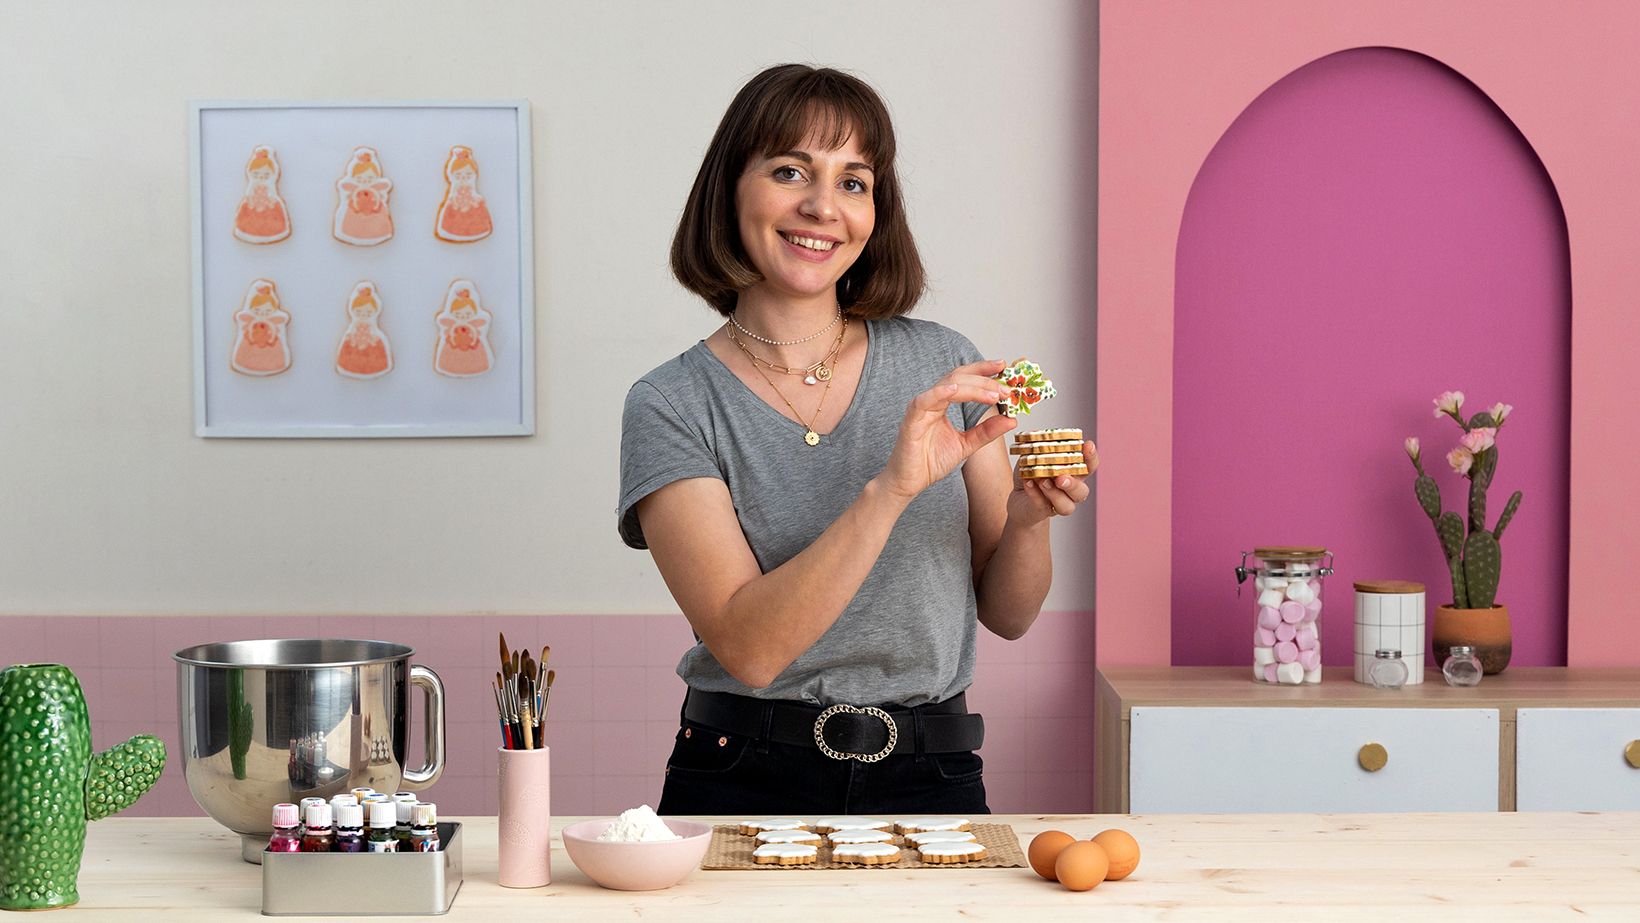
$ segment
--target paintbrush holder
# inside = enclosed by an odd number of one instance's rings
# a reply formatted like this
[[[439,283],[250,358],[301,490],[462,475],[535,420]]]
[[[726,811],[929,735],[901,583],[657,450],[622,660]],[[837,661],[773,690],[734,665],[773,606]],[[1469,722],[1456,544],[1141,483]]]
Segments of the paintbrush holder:
[[[515,750],[499,748],[499,793],[498,846],[499,884],[510,888],[533,888],[548,885],[551,881],[550,748]]]

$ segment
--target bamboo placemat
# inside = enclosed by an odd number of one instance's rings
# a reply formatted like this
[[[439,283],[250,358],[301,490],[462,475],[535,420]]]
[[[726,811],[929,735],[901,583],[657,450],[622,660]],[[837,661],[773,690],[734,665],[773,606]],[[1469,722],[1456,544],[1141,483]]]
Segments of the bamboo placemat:
[[[1026,866],[1025,857],[1019,845],[1018,837],[1008,824],[974,823],[971,830],[977,840],[987,848],[985,858],[976,861],[946,864],[926,863],[920,860],[916,847],[897,836],[894,841],[901,849],[900,858],[894,863],[875,865],[862,865],[836,862],[831,859],[831,848],[823,836],[818,846],[817,859],[813,865],[786,866],[754,863],[752,852],[758,844],[755,837],[741,834],[737,826],[723,825],[714,827],[713,836],[700,868],[705,870],[784,869],[826,869],[1005,868],[1022,868]]]

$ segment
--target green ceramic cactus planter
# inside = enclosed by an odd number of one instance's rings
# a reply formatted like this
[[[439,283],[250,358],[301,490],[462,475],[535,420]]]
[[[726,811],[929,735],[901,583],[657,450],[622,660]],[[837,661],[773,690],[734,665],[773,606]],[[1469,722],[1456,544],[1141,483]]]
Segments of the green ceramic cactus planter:
[[[81,864],[87,821],[109,816],[131,805],[158,780],[165,761],[165,744],[154,736],[140,735],[99,754],[92,754],[88,712],[81,687],[70,669],[57,664],[24,664],[0,670],[0,910],[41,910],[71,906],[78,901],[77,876]]]

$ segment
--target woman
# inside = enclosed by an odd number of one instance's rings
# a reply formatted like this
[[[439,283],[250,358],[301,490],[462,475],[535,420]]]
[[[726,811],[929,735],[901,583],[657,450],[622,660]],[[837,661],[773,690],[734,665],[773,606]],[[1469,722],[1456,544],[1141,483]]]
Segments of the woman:
[[[677,668],[689,687],[659,809],[667,814],[987,812],[980,757],[984,724],[963,705],[972,676],[977,625],[1012,640],[1036,618],[1051,581],[1048,518],[1072,513],[1090,492],[1082,478],[1015,482],[1001,438],[1016,422],[995,412],[1003,361],[984,359],[968,340],[944,326],[905,318],[925,287],[922,266],[908,228],[894,168],[895,141],[885,106],[865,83],[834,70],[786,64],[756,75],[733,100],[710,145],[674,239],[671,262],[677,279],[728,318],[722,328],[632,386],[624,412],[619,530],[629,546],[648,549],[699,640]],[[1092,471],[1097,459],[1090,442],[1083,447]]]

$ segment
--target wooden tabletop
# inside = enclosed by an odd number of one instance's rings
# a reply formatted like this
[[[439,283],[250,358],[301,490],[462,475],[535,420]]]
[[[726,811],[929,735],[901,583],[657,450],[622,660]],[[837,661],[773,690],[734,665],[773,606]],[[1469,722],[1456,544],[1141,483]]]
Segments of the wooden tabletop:
[[[465,882],[448,917],[453,920],[540,920],[701,919],[744,921],[823,918],[841,911],[871,919],[987,919],[1017,922],[1078,918],[1092,920],[1477,920],[1640,919],[1640,814],[1488,814],[1402,815],[995,815],[986,820],[1011,824],[1024,844],[1044,829],[1060,829],[1084,838],[1115,825],[1129,831],[1141,842],[1142,862],[1132,877],[1077,894],[1037,878],[1029,869],[823,870],[696,871],[671,889],[643,894],[599,889],[573,866],[554,837],[552,885],[534,890],[505,890],[496,883],[496,819],[458,817],[463,823]],[[113,818],[90,824],[74,919],[219,921],[258,918],[261,904],[261,869],[240,860],[238,837],[204,818]],[[556,829],[582,818],[561,818]]]

